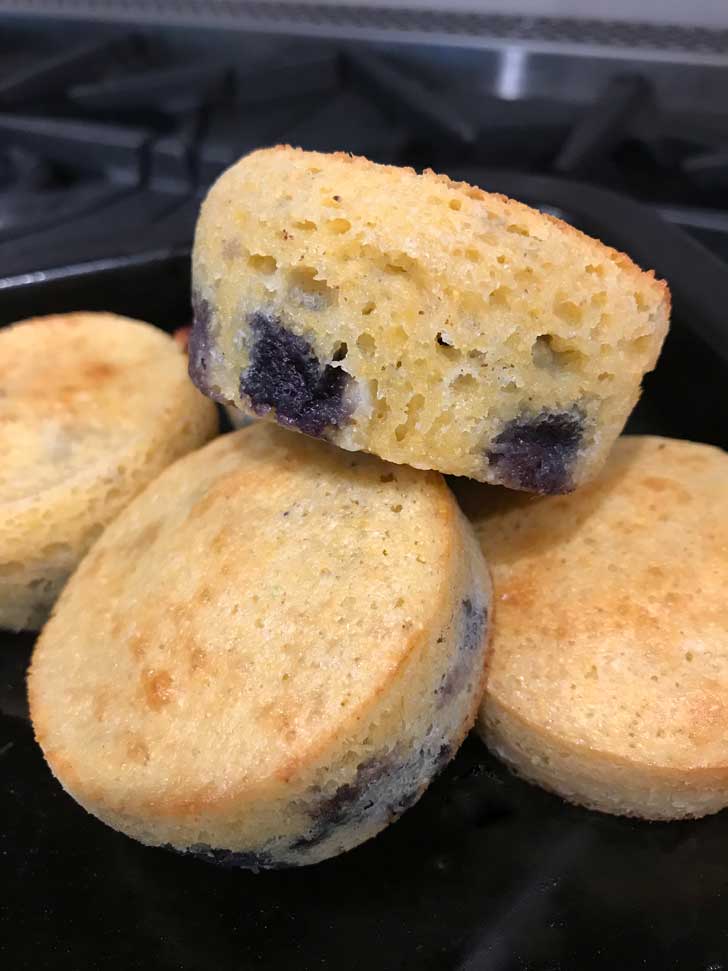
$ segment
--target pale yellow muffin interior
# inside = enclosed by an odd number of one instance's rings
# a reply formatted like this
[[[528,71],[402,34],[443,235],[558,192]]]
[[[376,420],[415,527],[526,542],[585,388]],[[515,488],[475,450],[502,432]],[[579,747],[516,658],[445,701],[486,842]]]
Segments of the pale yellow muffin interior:
[[[475,486],[463,488],[461,497],[494,573],[495,617],[489,677],[478,723],[488,744],[520,773],[574,801],[605,811],[661,819],[703,815],[728,805],[728,522],[728,455],[710,446],[654,437],[621,437],[599,479],[570,496],[533,499]]]
[[[51,767],[66,789],[93,814],[145,842],[257,852],[295,863],[305,848],[294,841],[319,825],[328,799],[338,799],[339,825],[306,856],[306,863],[366,839],[396,816],[400,790],[416,799],[440,763],[452,754],[473,721],[483,684],[489,581],[478,545],[441,477],[351,454],[258,422],[247,429],[223,437],[166,470],[104,533],[66,588],[36,647],[28,685],[34,729]],[[346,817],[347,800],[363,774],[374,773],[382,808],[362,806],[360,820]],[[482,622],[472,638],[462,626],[476,609]]]
[[[170,461],[205,442],[217,429],[216,409],[188,381],[185,356],[169,336],[147,324],[108,314],[76,313],[28,320],[0,330],[0,622],[0,626],[34,628],[41,624],[67,577],[107,522]]]
[[[201,388],[248,411],[252,400],[241,389],[241,376],[251,363],[251,322],[256,314],[276,321],[307,341],[323,367],[342,368],[350,377],[340,419],[322,433],[343,448],[370,451],[393,461],[537,491],[568,491],[599,468],[637,399],[642,375],[654,366],[668,326],[669,296],[666,285],[638,268],[627,257],[559,221],[513,201],[434,174],[381,165],[344,155],[325,155],[280,147],[251,153],[226,172],[212,188],[201,210],[194,250],[194,285],[209,331],[210,355]],[[574,423],[577,439],[569,442],[568,468],[550,478],[514,468],[502,449],[524,424],[553,419]]]

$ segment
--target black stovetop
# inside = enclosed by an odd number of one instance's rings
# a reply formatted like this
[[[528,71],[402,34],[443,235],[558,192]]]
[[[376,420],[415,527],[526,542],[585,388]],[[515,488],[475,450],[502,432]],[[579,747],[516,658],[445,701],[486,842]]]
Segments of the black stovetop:
[[[530,96],[516,99],[497,98],[479,86],[478,61],[452,56],[414,57],[411,49],[299,39],[244,36],[223,45],[218,38],[173,40],[114,30],[32,30],[6,27],[0,35],[0,276],[7,278],[91,261],[189,245],[201,196],[212,181],[231,162],[255,147],[283,141],[312,149],[352,151],[380,161],[446,170],[465,166],[563,177],[626,193],[689,225],[703,241],[728,258],[728,118],[666,110],[647,76],[618,69],[586,104]]]
[[[248,149],[278,141],[361,152],[381,161],[428,165],[545,208],[622,249],[669,280],[674,300],[673,325],[657,371],[649,377],[629,429],[727,444],[728,272],[720,259],[658,215],[666,209],[715,228],[701,239],[727,255],[724,137],[719,122],[676,118],[657,103],[649,81],[633,73],[615,75],[596,100],[577,105],[534,98],[513,102],[485,96],[459,72],[456,56],[416,70],[407,51],[246,37],[225,46],[168,43],[130,35],[79,37],[62,46],[42,32],[0,31],[0,324],[35,314],[89,308],[141,316],[171,331],[189,317],[189,245],[200,197],[220,170]],[[293,969],[517,971],[724,971],[728,966],[728,812],[693,822],[650,824],[583,811],[516,779],[472,738],[417,806],[377,838],[341,857],[303,870],[265,873],[226,871],[137,844],[93,819],[66,796],[47,770],[28,721],[23,680],[34,638],[0,634],[0,961],[14,971]]]

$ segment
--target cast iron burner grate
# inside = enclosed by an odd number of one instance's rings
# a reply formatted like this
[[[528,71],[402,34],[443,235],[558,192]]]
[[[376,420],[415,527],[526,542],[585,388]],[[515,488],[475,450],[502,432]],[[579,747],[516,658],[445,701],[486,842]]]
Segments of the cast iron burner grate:
[[[223,168],[252,148],[283,141],[323,150],[344,150],[368,155],[378,161],[451,170],[463,165],[535,174],[555,174],[631,194],[663,210],[672,221],[689,225],[709,243],[728,255],[728,215],[724,197],[728,178],[728,124],[715,116],[675,115],[660,110],[651,82],[638,73],[616,73],[591,105],[528,97],[511,101],[474,90],[472,77],[458,70],[457,58],[430,63],[374,46],[243,37],[221,55],[214,43],[203,43],[193,52],[155,38],[117,33],[59,48],[40,33],[6,31],[0,46],[0,265],[4,278],[189,245],[201,195]]]

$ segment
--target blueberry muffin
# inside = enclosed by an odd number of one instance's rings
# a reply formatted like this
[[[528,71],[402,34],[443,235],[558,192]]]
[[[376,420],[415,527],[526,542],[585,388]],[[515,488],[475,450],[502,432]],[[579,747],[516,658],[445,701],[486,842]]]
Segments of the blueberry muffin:
[[[374,164],[362,158],[312,153],[280,146],[249,154],[220,177],[204,202],[197,227],[193,263],[195,319],[191,348],[191,378],[211,397],[348,449],[372,452],[388,460],[539,493],[567,493],[598,471],[638,397],[642,376],[655,365],[669,322],[669,289],[622,255],[558,220],[509,199],[427,172]]]
[[[76,313],[28,320],[0,330],[0,628],[37,629],[44,621],[62,586],[99,533],[127,502],[168,464],[208,440],[217,430],[216,408],[193,387],[187,376],[185,355],[168,335],[145,323],[102,313]]]
[[[713,813],[728,805],[728,607],[728,454],[709,446],[661,438],[626,437],[619,440],[601,477],[572,496],[525,501],[506,491],[466,486],[464,501],[493,570],[495,618],[488,685],[480,711],[479,728],[490,748],[521,774],[573,802],[611,813],[663,820]]]
[[[377,833],[416,801],[436,772],[449,760],[473,722],[482,691],[490,598],[489,578],[476,539],[440,476],[357,456],[262,422],[220,438],[166,470],[105,532],[66,587],[36,647],[28,680],[33,727],[52,771],[77,802],[104,821],[144,843],[169,846],[230,865],[264,868],[312,863],[353,847]]]

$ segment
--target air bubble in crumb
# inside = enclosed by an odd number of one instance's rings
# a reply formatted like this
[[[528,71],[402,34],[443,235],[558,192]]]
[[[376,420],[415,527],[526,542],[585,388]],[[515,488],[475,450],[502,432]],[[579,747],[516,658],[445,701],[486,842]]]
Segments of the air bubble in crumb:
[[[581,353],[563,341],[551,334],[544,334],[537,337],[532,348],[532,359],[536,367],[554,373],[579,366],[581,359]]]
[[[367,332],[363,332],[357,339],[357,346],[362,355],[369,356],[373,355],[376,349],[376,342],[373,336]]]
[[[499,286],[491,292],[489,300],[492,305],[506,307],[509,305],[513,290],[506,286]]]
[[[653,338],[651,335],[644,335],[631,341],[630,348],[633,352],[639,355],[645,354],[649,348]]]
[[[400,442],[412,431],[416,428],[419,413],[424,405],[424,397],[420,394],[415,394],[410,399],[407,405],[406,410],[407,417],[405,422],[399,425],[395,429],[395,439]]]
[[[277,270],[277,261],[270,255],[252,254],[248,259],[248,263],[251,268],[265,275],[271,275]]]
[[[326,280],[317,278],[318,272],[316,268],[304,266],[295,268],[290,274],[290,285],[289,294],[292,300],[309,310],[321,310],[331,305],[335,300],[337,293],[335,289],[328,286]]]
[[[339,235],[347,233],[351,228],[351,224],[347,219],[341,218],[336,218],[328,221],[327,225],[331,232]]]
[[[571,300],[566,300],[558,301],[554,301],[553,312],[558,318],[569,324],[575,325],[580,323],[582,319],[582,311],[580,307]]]

